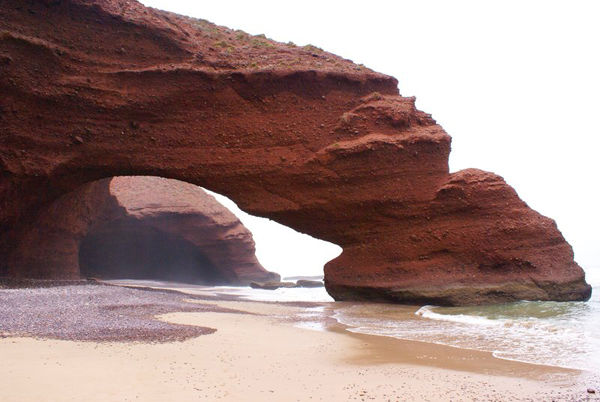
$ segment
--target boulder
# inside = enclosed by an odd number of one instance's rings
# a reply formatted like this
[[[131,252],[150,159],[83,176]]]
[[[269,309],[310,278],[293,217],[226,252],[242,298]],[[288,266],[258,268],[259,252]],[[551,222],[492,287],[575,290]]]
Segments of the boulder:
[[[296,287],[307,288],[313,288],[324,287],[324,282],[322,281],[308,280],[298,280],[296,283]]]
[[[295,288],[296,284],[292,282],[291,282],[290,282],[269,281],[269,282],[260,283],[258,282],[251,282],[249,286],[255,289],[275,290],[279,288]]]

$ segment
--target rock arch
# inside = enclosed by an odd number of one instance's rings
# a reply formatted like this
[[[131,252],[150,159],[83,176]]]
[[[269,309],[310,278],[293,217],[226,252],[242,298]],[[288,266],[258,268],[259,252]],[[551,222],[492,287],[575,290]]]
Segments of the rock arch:
[[[19,240],[18,228],[30,221],[41,208],[84,183],[117,175],[153,175],[186,181],[226,195],[248,212],[271,219],[343,247],[343,254],[326,265],[326,288],[337,300],[364,299],[414,303],[467,304],[519,300],[583,300],[592,292],[568,245],[552,221],[531,210],[499,176],[476,170],[449,173],[450,136],[427,114],[416,109],[413,98],[399,96],[396,80],[313,47],[294,47],[220,27],[202,21],[146,8],[134,1],[98,0],[71,0],[24,3],[16,0],[4,0],[0,5],[0,88],[3,95],[0,101],[0,261],[4,261]]]

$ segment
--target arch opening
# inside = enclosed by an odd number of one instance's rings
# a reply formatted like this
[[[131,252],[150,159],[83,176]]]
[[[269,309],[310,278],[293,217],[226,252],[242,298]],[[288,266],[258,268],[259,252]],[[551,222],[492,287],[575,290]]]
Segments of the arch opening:
[[[244,286],[253,283],[278,282],[283,277],[297,276],[323,278],[324,264],[341,254],[341,248],[331,243],[314,238],[271,220],[247,214],[228,198],[187,182],[153,176],[116,176],[87,183],[64,195],[47,206],[16,234],[21,239],[8,259],[9,275],[22,278],[53,279],[77,279],[81,278],[154,280],[206,285]]]
[[[204,188],[204,190],[213,196],[216,200],[230,211],[252,232],[256,245],[256,254],[261,263],[266,269],[278,272],[284,280],[311,279],[323,279],[325,264],[340,256],[343,250],[339,245],[314,237],[268,218],[252,215],[244,211],[232,200],[223,195]]]

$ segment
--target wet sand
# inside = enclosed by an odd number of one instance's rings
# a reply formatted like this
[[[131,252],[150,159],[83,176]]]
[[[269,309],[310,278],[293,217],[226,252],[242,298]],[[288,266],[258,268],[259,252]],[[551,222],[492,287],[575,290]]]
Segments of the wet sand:
[[[317,314],[319,304],[309,305],[222,300],[201,300],[184,294],[184,312],[158,312],[159,322],[179,328],[216,328],[216,332],[178,341],[86,341],[50,339],[44,337],[15,337],[3,330],[6,337],[0,340],[0,401],[165,401],[169,400],[198,401],[502,401],[565,401],[600,400],[600,396],[587,394],[587,388],[600,386],[598,379],[581,372],[499,360],[487,353],[350,333],[327,316],[327,311]],[[308,323],[323,325],[325,331],[303,328]],[[130,289],[122,289],[131,299]],[[144,310],[141,303],[135,310]],[[128,311],[121,314],[127,320]]]

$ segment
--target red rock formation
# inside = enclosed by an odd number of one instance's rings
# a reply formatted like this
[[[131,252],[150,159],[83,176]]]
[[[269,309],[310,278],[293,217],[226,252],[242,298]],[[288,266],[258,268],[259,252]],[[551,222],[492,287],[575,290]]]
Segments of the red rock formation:
[[[0,124],[0,261],[19,239],[18,228],[28,222],[45,204],[89,181],[116,175],[154,175],[187,181],[223,194],[236,201],[241,208],[342,246],[345,252],[326,266],[326,288],[337,299],[366,299],[453,304],[531,299],[582,300],[591,295],[582,270],[574,263],[572,251],[552,222],[528,208],[499,177],[480,171],[448,173],[450,138],[428,114],[417,111],[413,99],[399,96],[396,80],[315,48],[281,44],[197,20],[148,9],[131,0],[68,0],[25,3],[17,0],[4,0],[0,5]]]
[[[256,259],[253,236],[232,213],[199,187],[183,182],[155,177],[119,177],[89,183],[55,201],[49,208],[43,209],[32,222],[21,229],[18,242],[9,255],[8,268],[12,276],[73,279],[80,277],[80,269],[84,275],[114,278],[166,279],[208,284],[248,285],[252,281],[280,280],[279,275],[265,270]]]
[[[354,299],[358,294],[365,298],[380,300],[410,300],[415,302],[453,305],[520,300],[572,300],[589,298],[589,290],[582,282],[581,269],[573,260],[572,250],[557,229],[555,222],[530,209],[499,176],[474,169],[470,169],[451,174],[444,185],[439,188],[432,202],[420,208],[406,211],[392,207],[384,207],[389,216],[398,216],[392,232],[377,231],[370,242],[346,248],[334,265],[328,267],[325,273],[336,278],[335,282],[328,282],[328,288],[340,299]],[[384,252],[388,263],[372,266],[367,275],[362,268],[372,257]],[[390,261],[396,262],[394,268],[390,267]]]

